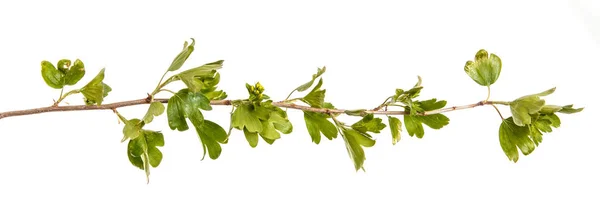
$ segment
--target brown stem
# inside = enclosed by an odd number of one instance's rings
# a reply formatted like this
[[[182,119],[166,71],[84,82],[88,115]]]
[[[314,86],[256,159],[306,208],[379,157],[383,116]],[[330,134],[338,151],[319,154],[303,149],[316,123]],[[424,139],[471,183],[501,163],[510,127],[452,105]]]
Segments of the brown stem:
[[[51,106],[31,109],[3,112],[0,113],[0,119],[8,117],[30,115],[49,112],[70,111],[97,110],[114,110],[117,108],[151,103],[149,99],[148,98],[141,99],[98,105],[81,105],[59,106]],[[306,106],[291,103],[289,102],[281,101],[271,103],[275,106],[283,108],[295,109],[305,111],[329,114],[342,114],[347,110],[341,109],[336,109],[318,108]],[[471,108],[485,105],[502,104],[506,106],[507,102],[491,101],[482,101],[477,103],[466,105],[449,107],[425,112],[420,115],[430,115]],[[364,114],[387,115],[406,115],[407,113],[403,111],[390,111],[366,110]],[[231,105],[232,100],[214,100],[209,104],[214,105]],[[155,98],[153,101],[164,103],[168,103],[168,99],[162,98]]]

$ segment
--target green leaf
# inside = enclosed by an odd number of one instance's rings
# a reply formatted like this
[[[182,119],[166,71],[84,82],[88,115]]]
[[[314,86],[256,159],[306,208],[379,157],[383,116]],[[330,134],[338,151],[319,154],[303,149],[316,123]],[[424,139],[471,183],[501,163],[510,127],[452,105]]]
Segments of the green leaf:
[[[360,132],[353,129],[341,128],[342,136],[345,141],[346,148],[350,157],[353,161],[356,170],[363,169],[363,164],[366,159],[363,148],[361,147],[370,147],[375,144],[375,140],[374,140]]]
[[[556,88],[553,88],[537,94],[527,95],[519,98],[511,102],[510,103],[510,107],[512,115],[513,115],[514,123],[519,126],[522,126],[531,124],[531,118],[530,114],[534,114],[540,112],[545,103],[544,99],[539,98],[542,96],[546,96],[554,92]]]
[[[353,129],[363,133],[370,132],[377,133],[381,133],[379,132],[387,126],[383,123],[381,118],[375,118],[373,114],[367,114],[359,121],[355,123],[351,126]]]
[[[245,129],[253,133],[262,132],[262,125],[252,104],[240,104],[233,113],[232,120],[232,126],[240,130]]]
[[[74,85],[82,79],[85,74],[85,68],[83,63],[81,60],[77,59],[74,63],[66,72],[64,79],[65,84],[68,85]]]
[[[464,68],[465,71],[474,81],[483,86],[489,86],[495,83],[499,76],[501,71],[502,65],[501,59],[493,53],[488,56],[488,52],[482,49],[477,52],[475,57],[475,61],[467,61]]]
[[[164,146],[164,137],[162,133],[154,131],[146,130],[142,130],[139,136],[129,141],[128,146],[127,152],[128,158],[133,165],[145,171],[146,173],[147,180],[149,180],[150,171],[150,167],[158,167],[163,157],[162,152],[156,147],[160,147]]]
[[[312,79],[308,82],[296,88],[295,90],[299,92],[302,92],[306,90],[311,87],[315,80],[324,73],[325,73],[326,69],[326,67],[322,67],[324,68],[318,68],[318,69],[317,73],[312,75]]]
[[[573,108],[573,105],[565,105],[567,106],[563,106],[561,110],[558,112],[568,114],[577,113],[583,110],[585,108]]]
[[[249,144],[252,148],[256,147],[258,143],[258,133],[249,131],[245,128],[243,128],[243,131],[246,138]]]
[[[60,89],[64,87],[64,78],[65,74],[63,72],[56,69],[53,64],[47,61],[42,61],[41,64],[41,73],[43,78],[47,85],[51,87],[56,89]]]
[[[323,82],[322,78],[321,78],[318,83],[313,89],[313,90],[309,92],[306,96],[302,98],[302,102],[303,101],[308,104],[312,107],[316,107],[320,108],[323,106],[325,95],[326,90],[320,90],[320,86],[321,87]]]
[[[124,136],[122,140],[122,142],[128,139],[133,139],[137,138],[140,134],[141,130],[144,125],[141,120],[137,119],[130,119],[132,120],[128,120],[124,121],[124,125],[125,123],[122,133],[123,131]]]
[[[583,110],[583,108],[573,108],[573,107],[572,103],[571,105],[560,106],[554,105],[546,105],[541,108],[540,113],[548,114],[558,112],[566,114],[570,114],[579,112]]]
[[[313,143],[319,144],[321,139],[321,132],[327,139],[331,140],[337,137],[338,132],[336,127],[331,121],[327,120],[328,116],[324,114],[304,111],[304,117],[307,129],[311,138]]]
[[[195,40],[192,38],[191,37],[192,43],[188,45],[188,42],[186,41],[185,40],[184,45],[182,51],[175,57],[170,66],[168,69],[168,71],[174,71],[180,69],[181,67],[185,62],[194,50]]]
[[[158,116],[162,114],[163,113],[165,109],[164,105],[160,102],[159,102],[156,101],[151,103],[147,112],[143,118],[144,123],[147,124],[148,124],[153,120],[154,116]]]
[[[273,145],[274,141],[280,138],[280,135],[278,131],[287,134],[291,133],[293,128],[291,123],[289,121],[286,116],[285,111],[282,110],[278,108],[270,112],[268,120],[261,120],[262,126],[262,131],[258,134],[268,143]]]
[[[209,157],[214,160],[220,156],[222,149],[219,143],[224,143],[227,138],[227,134],[225,130],[219,125],[213,122],[208,120],[204,120],[203,124],[195,125],[196,130],[200,138],[204,151],[203,160],[208,150]]]
[[[425,124],[429,127],[433,129],[440,129],[444,126],[449,124],[449,118],[442,114],[434,114],[432,115],[420,116],[416,116],[419,120],[420,121]]]
[[[211,110],[210,101],[201,93],[196,93],[192,92],[187,89],[182,89],[171,97],[168,102],[167,110],[167,114],[170,130],[174,130],[184,131],[189,128],[184,118],[188,118],[193,125],[197,126],[201,125],[204,119],[200,109],[207,110]]]
[[[416,135],[417,138],[422,138],[424,135],[424,129],[421,122],[417,116],[408,115],[404,115],[404,122],[406,129],[408,133],[411,137]]]
[[[518,147],[524,155],[530,154],[535,148],[535,143],[527,136],[531,133],[528,127],[516,125],[511,116],[503,121],[500,127],[499,132],[500,145],[510,161],[517,162],[519,157],[517,149]],[[537,135],[534,139],[538,139]],[[541,139],[538,140],[541,141]]]
[[[104,70],[106,69],[102,69],[95,78],[94,78],[87,84],[82,88],[80,89],[81,93],[85,96],[85,100],[86,104],[90,105],[93,104],[101,105],[101,104],[103,100],[108,94],[112,89],[107,85],[103,83],[104,75]]]
[[[392,138],[392,142],[394,146],[399,140],[400,140],[401,136],[400,134],[402,130],[402,123],[398,118],[390,116],[388,116],[388,120],[389,126],[391,132]]]
[[[67,59],[62,59],[57,62],[57,69],[62,72],[65,73],[68,71],[71,65],[71,60]]]
[[[447,103],[445,100],[436,101],[438,100],[435,98],[432,99],[423,101],[419,101],[417,102],[421,109],[425,110],[423,111],[428,111],[440,109],[444,107]]]
[[[199,92],[203,90],[207,91],[209,89],[214,87],[218,84],[220,76],[216,72],[221,69],[224,61],[220,60],[210,63],[204,64],[204,65],[187,70],[175,75],[175,77],[180,79],[189,89],[190,91],[195,92]]]

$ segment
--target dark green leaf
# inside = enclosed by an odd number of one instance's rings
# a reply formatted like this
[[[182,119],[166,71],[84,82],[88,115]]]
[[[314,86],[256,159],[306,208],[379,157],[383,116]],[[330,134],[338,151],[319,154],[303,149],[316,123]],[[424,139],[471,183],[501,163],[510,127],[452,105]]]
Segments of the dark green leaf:
[[[513,116],[514,122],[517,126],[522,126],[531,124],[531,119],[530,114],[534,114],[539,112],[545,104],[544,100],[539,97],[546,96],[554,92],[556,88],[553,88],[537,94],[527,95],[519,98],[511,102],[510,105],[511,112]]]
[[[82,88],[80,89],[81,93],[85,96],[85,100],[86,104],[94,104],[101,105],[101,104],[103,100],[108,94],[112,89],[107,85],[103,83],[104,75],[104,69],[102,69],[95,78],[94,78],[87,84]]]
[[[330,140],[337,137],[338,132],[336,126],[331,122],[327,119],[327,115],[319,113],[310,112],[304,111],[304,117],[307,129],[311,138],[314,143],[319,144],[321,139],[321,133]]]
[[[394,146],[399,140],[400,140],[401,136],[400,134],[402,130],[402,123],[398,118],[390,116],[388,116],[388,120],[389,126],[391,132],[392,138],[392,142]]]
[[[489,86],[495,83],[499,76],[501,71],[502,65],[501,59],[497,55],[493,54],[488,55],[487,51],[483,50],[478,51],[475,57],[475,61],[467,61],[464,68],[465,71],[474,81],[483,86]]]
[[[324,68],[318,68],[318,69],[317,73],[312,75],[312,79],[308,82],[300,86],[295,89],[296,90],[300,92],[302,92],[306,90],[311,87],[315,80],[320,76],[326,71],[326,67],[322,67]]]
[[[57,62],[57,69],[62,72],[66,74],[69,69],[71,65],[71,60],[67,59],[62,59]]]
[[[176,56],[168,69],[168,71],[174,71],[180,69],[181,67],[185,62],[193,51],[194,49],[195,41],[192,37],[192,43],[188,45],[188,42],[186,41],[184,42],[184,46],[182,51]]]
[[[167,113],[170,128],[173,130],[176,129],[180,131],[184,131],[188,129],[188,126],[185,120],[187,118],[195,125],[201,125],[204,119],[200,109],[207,110],[211,110],[210,101],[203,94],[198,92],[196,93],[192,92],[187,89],[182,89],[171,97],[168,102]]]
[[[66,86],[67,85],[74,85],[82,79],[85,74],[85,68],[83,63],[81,60],[77,59],[71,67],[67,70],[64,78]]]
[[[201,142],[203,146],[204,154],[202,158],[203,160],[206,153],[207,150],[211,159],[216,159],[220,156],[222,149],[219,143],[224,143],[227,138],[227,134],[225,130],[219,125],[213,122],[208,120],[204,120],[203,124],[195,125],[198,134],[200,138]]]
[[[165,109],[164,105],[160,102],[159,102],[156,101],[151,103],[147,112],[143,118],[143,120],[145,124],[149,124],[154,118],[154,116],[158,116],[162,114],[163,113]]]
[[[64,78],[65,74],[62,72],[56,69],[53,64],[47,61],[42,61],[41,64],[41,73],[43,78],[47,85],[51,87],[56,89],[60,89],[64,87]]]
[[[142,130],[139,136],[129,141],[127,155],[128,153],[128,158],[133,165],[145,171],[148,180],[149,180],[150,170],[150,166],[155,167],[159,166],[159,165],[162,160],[163,156],[161,151],[156,147],[164,146],[164,137],[162,133],[154,131],[146,130]]]
[[[363,133],[370,132],[377,133],[381,133],[379,132],[387,126],[383,123],[381,118],[376,118],[371,114],[367,114],[359,121],[355,123],[351,126],[353,129]]]

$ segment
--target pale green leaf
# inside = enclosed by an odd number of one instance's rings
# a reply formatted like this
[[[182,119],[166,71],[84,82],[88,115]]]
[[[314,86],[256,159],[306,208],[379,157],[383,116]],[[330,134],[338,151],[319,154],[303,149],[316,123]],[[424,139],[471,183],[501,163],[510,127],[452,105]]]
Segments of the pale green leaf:
[[[495,83],[501,73],[502,63],[500,58],[494,54],[488,55],[487,51],[483,50],[478,51],[475,57],[475,61],[467,61],[464,68],[465,71],[474,81],[483,86],[489,86]]]
[[[160,102],[156,101],[151,103],[147,112],[143,118],[143,120],[145,124],[149,124],[154,118],[154,116],[158,116],[162,114],[164,112],[165,108],[163,104]]]
[[[392,142],[394,146],[401,138],[401,136],[400,134],[402,130],[402,123],[398,118],[390,116],[388,116],[388,120],[389,126],[391,132],[392,138]]]
[[[185,62],[193,51],[194,50],[195,40],[192,38],[191,37],[192,43],[188,45],[188,41],[184,42],[184,45],[182,51],[175,57],[170,66],[168,69],[168,71],[174,71],[180,69],[181,67]]]

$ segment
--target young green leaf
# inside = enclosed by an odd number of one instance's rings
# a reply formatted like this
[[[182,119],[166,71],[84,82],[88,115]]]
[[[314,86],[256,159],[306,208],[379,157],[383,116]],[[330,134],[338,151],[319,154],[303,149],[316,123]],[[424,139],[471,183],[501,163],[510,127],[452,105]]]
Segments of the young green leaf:
[[[201,125],[204,119],[202,114],[200,110],[211,110],[210,101],[201,93],[196,93],[192,92],[187,89],[182,89],[171,97],[168,102],[167,110],[167,114],[169,126],[172,130],[176,129],[180,131],[184,131],[188,129],[188,126],[185,120],[186,117],[191,121],[193,125],[197,126]]]
[[[528,127],[516,125],[511,117],[510,117],[502,121],[499,131],[500,144],[503,150],[509,159],[514,162],[518,162],[519,155],[517,149],[518,147],[524,155],[530,154],[535,148],[535,143],[527,136],[531,133]]]
[[[312,79],[308,82],[296,88],[295,90],[299,92],[302,92],[306,90],[311,87],[315,80],[322,75],[326,71],[326,67],[322,67],[324,68],[318,68],[318,69],[317,73],[312,75]]]
[[[193,92],[197,92],[215,87],[219,81],[217,70],[221,69],[224,61],[220,60],[214,62],[205,64],[201,66],[190,69],[182,72],[174,76],[174,77],[179,79],[187,86],[189,90]]]
[[[315,144],[319,144],[321,139],[321,132],[327,139],[331,140],[337,137],[338,132],[336,127],[331,121],[327,120],[328,116],[324,114],[304,111],[304,117],[307,129],[312,140]]]
[[[279,132],[286,134],[291,133],[293,128],[286,115],[284,111],[274,106],[275,110],[270,112],[268,120],[261,120],[262,126],[262,131],[258,134],[268,143],[273,145],[274,141],[280,138]]]
[[[402,130],[402,125],[401,121],[397,118],[396,117],[388,116],[388,120],[389,126],[391,133],[392,137],[392,141],[393,145],[394,145],[400,140],[401,136],[400,134]]]
[[[62,59],[57,62],[57,69],[62,72],[66,74],[69,69],[71,65],[71,60],[67,59]]]
[[[362,169],[364,170],[363,164],[366,159],[363,148],[361,147],[371,147],[375,144],[375,140],[374,140],[360,132],[353,129],[343,128],[342,127],[341,132],[342,136],[345,141],[346,148],[350,157],[353,161],[356,170]]]
[[[539,97],[546,96],[553,93],[555,91],[555,87],[550,89],[545,91],[537,94],[527,95],[519,98],[511,102],[510,103],[510,109],[513,116],[514,122],[517,126],[522,126],[531,124],[531,119],[530,114],[534,114],[539,112],[545,104],[544,100]]]
[[[489,57],[487,51],[481,48],[476,54],[474,61],[467,61],[464,67],[465,72],[471,77],[474,81],[483,86],[489,86],[495,83],[499,76],[502,68],[502,63],[500,58],[494,54],[490,54]]]
[[[249,144],[252,148],[255,148],[257,146],[258,142],[258,133],[256,132],[251,132],[245,127],[244,126],[243,131],[245,136]]]
[[[56,89],[60,89],[64,87],[64,79],[65,73],[62,72],[55,68],[55,66],[51,63],[47,61],[42,61],[41,64],[41,73],[43,78],[47,85],[51,87]]]
[[[98,74],[97,76],[93,78],[90,82],[80,89],[80,92],[85,96],[85,100],[86,104],[90,105],[93,104],[101,105],[101,104],[103,100],[108,94],[112,89],[107,85],[103,82],[104,76],[104,70],[106,69],[102,69]]]
[[[318,83],[306,96],[301,99],[304,102],[308,104],[312,107],[316,107],[320,108],[323,106],[325,95],[326,90],[321,90],[320,87],[321,87],[323,82],[322,78],[321,78]]]
[[[81,60],[77,59],[71,67],[67,70],[66,71],[64,79],[65,83],[65,85],[74,85],[82,79],[85,74],[85,68],[83,63]]]
[[[158,167],[163,157],[162,152],[156,147],[160,147],[164,146],[164,137],[162,133],[154,131],[146,130],[142,130],[139,136],[129,141],[128,146],[127,152],[128,158],[133,165],[145,171],[147,179],[149,182],[150,167]]]
[[[123,142],[127,140],[128,139],[133,139],[137,138],[140,134],[141,130],[144,125],[141,120],[137,119],[134,118],[134,119],[124,121],[124,125],[125,123],[122,133],[123,131],[124,136],[121,142]]]
[[[359,121],[355,123],[351,126],[353,129],[363,133],[370,132],[377,133],[381,133],[379,132],[387,126],[383,123],[381,118],[377,118],[372,114],[367,114]]]
[[[404,115],[404,122],[406,129],[408,133],[411,137],[416,135],[417,138],[422,138],[424,135],[424,129],[421,122],[417,116],[408,115]]]
[[[240,104],[233,113],[232,120],[232,126],[240,130],[245,129],[253,133],[262,132],[262,125],[257,114],[257,113],[252,104]]]
[[[227,138],[227,134],[225,130],[219,125],[213,122],[208,120],[204,120],[204,122],[197,126],[195,125],[196,130],[200,138],[203,148],[204,153],[202,158],[203,160],[208,150],[209,157],[214,160],[220,156],[222,149],[219,143],[224,143]]]
[[[175,57],[170,66],[168,69],[168,71],[174,71],[180,69],[181,67],[185,62],[193,51],[194,50],[195,40],[192,38],[191,37],[192,43],[188,45],[188,42],[186,41],[185,40],[184,45],[182,51]]]
[[[154,118],[154,116],[158,116],[162,114],[163,113],[165,109],[164,105],[161,102],[155,101],[151,103],[147,112],[143,118],[143,120],[145,124],[149,124]]]

